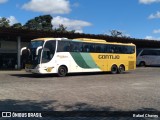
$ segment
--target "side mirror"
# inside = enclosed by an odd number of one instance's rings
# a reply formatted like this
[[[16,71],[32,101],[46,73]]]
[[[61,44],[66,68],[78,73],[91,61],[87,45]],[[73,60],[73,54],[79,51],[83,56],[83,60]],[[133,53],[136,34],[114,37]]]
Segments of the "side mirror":
[[[39,50],[42,49],[42,46],[39,46],[36,50],[36,55],[38,55]]]
[[[20,55],[22,55],[22,53],[24,50],[28,50],[30,54],[30,49],[27,49],[27,47],[24,47],[22,48],[21,49]]]
[[[21,47],[20,55],[22,55],[23,50],[27,49],[27,47],[23,47],[22,49]]]

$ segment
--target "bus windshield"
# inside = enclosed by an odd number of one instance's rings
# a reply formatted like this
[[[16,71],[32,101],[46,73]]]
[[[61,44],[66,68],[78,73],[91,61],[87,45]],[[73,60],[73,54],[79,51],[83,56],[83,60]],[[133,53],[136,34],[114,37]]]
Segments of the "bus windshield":
[[[42,50],[41,48],[38,52],[38,55],[36,55],[36,51],[38,47],[43,46],[44,41],[31,41],[28,47],[28,52],[26,56],[27,57],[26,62],[28,64],[32,64],[34,66],[38,65],[40,62],[40,54]]]
[[[44,41],[31,41],[31,42],[28,47],[29,48],[36,48],[43,45]]]

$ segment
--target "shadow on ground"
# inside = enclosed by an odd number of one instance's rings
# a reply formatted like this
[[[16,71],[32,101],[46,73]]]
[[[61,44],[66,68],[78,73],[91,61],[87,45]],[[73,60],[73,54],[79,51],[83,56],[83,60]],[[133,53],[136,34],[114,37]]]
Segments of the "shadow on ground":
[[[56,74],[31,74],[25,73],[27,74],[10,74],[10,76],[13,76],[21,78],[21,77],[32,78],[41,78],[54,77],[58,77],[58,75]],[[84,73],[72,73],[66,74],[68,75],[64,77],[80,76],[88,76],[93,75],[91,76],[97,75],[95,76],[100,75],[115,75],[110,73],[110,72],[88,72]],[[130,74],[130,72],[124,72],[126,73],[122,73],[125,74]]]
[[[58,107],[59,106],[53,107],[55,103],[56,105],[58,101],[54,100],[47,101],[43,101],[39,102],[37,101],[23,100],[25,101],[17,100],[13,100],[10,99],[6,100],[1,100],[0,103],[0,115],[2,111],[17,112],[22,112],[24,113],[25,111],[30,112],[47,112],[47,111],[52,114],[48,117],[36,118],[0,118],[0,120],[157,120],[159,119],[145,118],[133,118],[132,116],[130,117],[121,117],[121,115],[110,117],[106,117],[105,114],[108,113],[109,113],[114,110],[120,112],[120,113],[122,112],[123,114],[122,110],[116,110],[115,108],[111,107],[102,107],[94,106],[89,104],[83,103],[78,103],[71,105],[66,105],[62,106],[62,105],[60,106],[64,108],[64,111],[58,112],[58,116],[58,117],[53,116],[57,114],[53,114],[58,111],[56,111],[56,107]],[[139,112],[141,113],[146,112],[157,113],[159,112],[155,109],[151,108],[141,108],[134,111],[135,112]],[[70,112],[69,114],[65,111],[69,111]],[[89,115],[89,117],[87,116],[85,115]],[[62,116],[59,115],[63,114],[62,115]],[[64,114],[65,116],[65,117],[63,116]],[[99,114],[96,113],[101,113]],[[98,116],[95,115],[100,115]]]

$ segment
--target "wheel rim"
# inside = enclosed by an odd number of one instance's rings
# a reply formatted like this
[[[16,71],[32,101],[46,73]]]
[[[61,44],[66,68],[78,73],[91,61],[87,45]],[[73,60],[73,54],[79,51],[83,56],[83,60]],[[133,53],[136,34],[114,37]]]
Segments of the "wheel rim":
[[[123,73],[125,70],[124,66],[120,66],[119,69],[119,73]]]
[[[142,66],[145,66],[145,63],[143,62],[141,62],[140,65],[140,66],[144,67]]]
[[[64,67],[60,67],[58,72],[59,76],[65,76],[67,72],[66,68]]]

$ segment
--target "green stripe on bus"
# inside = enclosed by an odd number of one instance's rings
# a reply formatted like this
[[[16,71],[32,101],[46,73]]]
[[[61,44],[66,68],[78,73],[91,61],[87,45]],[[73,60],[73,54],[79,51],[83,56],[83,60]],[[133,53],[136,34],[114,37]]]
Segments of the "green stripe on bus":
[[[81,53],[81,54],[87,65],[91,67],[92,68],[99,68],[96,64],[91,55],[89,54],[91,53]]]
[[[85,60],[83,58],[80,53],[78,53],[70,52],[71,55],[77,64],[78,65],[82,68],[92,68],[90,66],[86,64]]]

